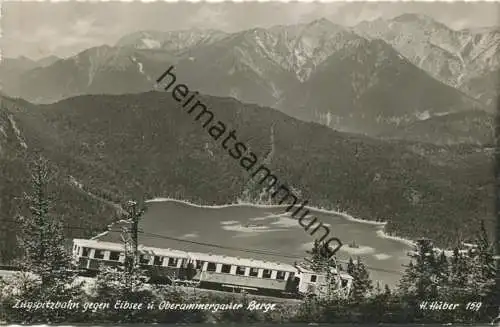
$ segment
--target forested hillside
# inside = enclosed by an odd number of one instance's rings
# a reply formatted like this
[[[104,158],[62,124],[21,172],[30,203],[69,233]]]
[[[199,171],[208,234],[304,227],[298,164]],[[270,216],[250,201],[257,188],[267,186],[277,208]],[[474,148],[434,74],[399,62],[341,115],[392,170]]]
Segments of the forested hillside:
[[[168,93],[151,92],[143,94],[112,96],[80,96],[49,105],[35,106],[23,101],[4,98],[2,103],[3,121],[7,137],[0,135],[7,142],[0,160],[8,164],[3,164],[1,203],[14,203],[25,189],[25,169],[29,155],[39,152],[48,158],[59,174],[53,185],[59,198],[57,212],[63,215],[68,225],[104,227],[116,217],[117,209],[111,204],[119,203],[132,196],[137,198],[174,197],[205,204],[219,204],[233,202],[241,195],[249,178],[248,173],[186,113]],[[459,238],[466,240],[480,219],[485,219],[489,227],[493,221],[493,170],[491,154],[477,146],[436,146],[399,141],[388,142],[334,131],[318,124],[301,122],[272,109],[243,104],[233,99],[202,96],[202,100],[228,128],[235,129],[238,140],[244,140],[261,159],[273,149],[269,165],[280,180],[301,191],[303,198],[309,198],[312,205],[341,210],[363,219],[388,221],[388,231],[402,236],[416,238],[424,235],[433,239],[441,246],[454,245]],[[2,220],[10,220],[17,208],[1,204]],[[8,115],[17,123],[18,134],[14,131]],[[26,142],[26,148],[22,147],[19,136]],[[15,188],[4,188],[8,183],[15,184]],[[271,139],[272,125],[275,135]],[[9,167],[17,167],[9,173]]]

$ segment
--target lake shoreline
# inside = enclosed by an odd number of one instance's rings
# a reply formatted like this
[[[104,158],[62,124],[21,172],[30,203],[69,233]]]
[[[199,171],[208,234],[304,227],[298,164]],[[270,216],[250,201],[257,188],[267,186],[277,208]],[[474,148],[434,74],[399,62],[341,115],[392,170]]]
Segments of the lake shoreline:
[[[341,217],[346,220],[362,224],[382,227],[376,231],[377,238],[378,237],[395,241],[411,246],[416,246],[416,241],[398,236],[390,235],[385,232],[385,228],[388,222],[380,222],[366,219],[356,218],[344,212],[329,209],[306,206],[306,208],[313,212],[317,212],[329,214],[334,214]],[[194,207],[208,209],[217,209],[233,207],[241,207],[248,206],[258,208],[285,208],[289,205],[281,205],[259,204],[239,201],[231,204],[215,205],[203,205],[190,202],[186,200],[171,198],[159,197],[144,201],[148,203],[175,202],[180,203]]]

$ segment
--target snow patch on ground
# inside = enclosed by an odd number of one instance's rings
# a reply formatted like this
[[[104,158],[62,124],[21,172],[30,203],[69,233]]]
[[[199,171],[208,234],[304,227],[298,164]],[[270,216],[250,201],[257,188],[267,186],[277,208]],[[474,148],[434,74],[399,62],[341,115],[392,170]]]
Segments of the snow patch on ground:
[[[272,219],[279,218],[284,216],[288,216],[289,215],[288,213],[278,214],[269,213],[269,215],[264,217],[258,217],[249,219],[252,221],[260,221]]]
[[[350,247],[347,245],[343,245],[340,250],[344,252],[346,252],[352,255],[370,254],[371,253],[375,252],[375,250],[373,247],[365,246],[361,246],[354,248],[355,247]]]
[[[429,111],[425,110],[427,111],[421,112],[417,112],[416,115],[417,119],[422,120],[426,120],[430,118],[431,116],[429,112]]]
[[[141,48],[153,49],[157,49],[161,47],[161,43],[157,40],[146,38],[144,38],[141,40],[144,46]]]
[[[295,219],[290,218],[286,217],[280,217],[279,216],[278,221],[272,222],[271,225],[276,225],[276,226],[288,228],[293,227],[301,227],[301,228],[303,227],[299,225],[297,220]]]
[[[378,254],[374,254],[373,257],[374,257],[378,260],[386,260],[392,257],[393,256],[383,253],[376,253]]]
[[[9,120],[11,125],[20,144],[24,149],[26,149],[28,148],[26,143],[25,142],[17,125],[12,115],[9,114],[8,117]]]
[[[391,236],[385,233],[383,229],[376,231],[378,237],[389,239],[401,242],[410,246],[416,246],[416,242],[400,237],[395,236]]]
[[[222,225],[232,225],[237,224],[240,222],[238,221],[223,221],[219,223]]]
[[[180,237],[185,238],[198,238],[199,236],[200,235],[196,232],[194,233],[188,233]]]
[[[287,231],[287,229],[272,229],[266,226],[246,226],[239,224],[237,225],[227,225],[222,227],[223,230],[230,231],[244,233],[252,233],[256,234],[261,233],[270,232]]]
[[[72,184],[80,189],[83,189],[83,184],[77,181],[74,177],[70,175],[69,178],[71,184],[72,182]]]
[[[136,58],[132,56],[131,59],[138,67],[139,72],[143,75],[149,80],[147,81],[151,81],[150,77],[145,73],[143,68],[143,64],[136,59]]]
[[[6,139],[7,137],[7,135],[3,127],[4,126],[0,126],[0,132]]]

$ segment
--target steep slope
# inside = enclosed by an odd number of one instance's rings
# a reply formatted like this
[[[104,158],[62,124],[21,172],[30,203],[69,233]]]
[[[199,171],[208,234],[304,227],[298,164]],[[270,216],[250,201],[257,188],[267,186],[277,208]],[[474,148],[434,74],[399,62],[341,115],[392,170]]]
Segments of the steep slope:
[[[45,67],[50,65],[61,59],[61,58],[58,57],[54,55],[51,55],[40,59],[36,61],[36,65],[39,67]]]
[[[51,56],[45,57],[36,61],[23,56],[15,58],[2,58],[0,61],[0,77],[1,89],[5,92],[14,95],[21,94],[20,81],[22,74],[38,67],[46,67],[60,59],[55,56]]]
[[[118,48],[107,46],[102,46],[86,50],[73,57],[56,61],[52,65],[36,68],[25,73],[21,77],[20,90],[18,94],[7,93],[11,95],[16,95],[31,101],[46,103],[81,94],[114,94],[142,92],[151,88],[153,83],[148,73],[162,71],[166,65],[174,59],[163,51],[159,54],[153,50],[137,50],[130,48]]]
[[[17,205],[16,196],[20,196],[22,192],[23,179],[19,175],[24,175],[19,171],[24,164],[24,158],[25,148],[16,130],[17,126],[12,116],[4,108],[0,107],[0,220],[1,224],[0,231],[0,262],[5,262],[13,256],[13,251],[7,250],[15,247],[16,241],[15,235],[11,232],[15,229],[15,225],[8,221],[14,217],[16,213]]]
[[[17,94],[19,91],[20,75],[25,72],[38,66],[37,65],[36,62],[28,58],[22,56],[17,58],[7,58],[3,57],[0,61],[0,89],[4,92],[11,94]]]
[[[489,72],[477,77],[471,77],[466,79],[463,84],[461,88],[465,90],[465,92],[469,94],[473,94],[476,98],[486,104],[486,108],[494,109],[496,108],[499,100],[500,94],[500,68],[496,70]]]
[[[203,93],[219,96],[231,96],[241,101],[273,107],[286,91],[297,86],[300,80],[305,80],[317,66],[332,53],[341,48],[347,43],[360,37],[344,28],[323,19],[306,24],[290,26],[278,26],[268,29],[257,28],[227,35],[223,32],[211,30],[196,30],[164,32],[147,31],[130,34],[118,41],[116,47],[103,46],[86,50],[74,57],[59,61],[49,67],[36,69],[23,75],[21,89],[16,93],[9,92],[9,94],[19,96],[34,102],[48,103],[76,95],[87,94],[121,94],[152,90],[153,82],[171,63],[175,63],[182,79],[192,87]]]
[[[457,87],[475,97],[480,98],[481,94],[470,88],[471,79],[479,78],[500,68],[500,32],[498,28],[470,30],[466,29],[458,31],[451,29],[427,16],[418,14],[404,14],[395,18],[388,20],[377,19],[373,21],[363,22],[354,27],[355,31],[361,35],[371,38],[379,38],[386,41],[413,63],[427,72],[437,79],[453,87]],[[487,103],[492,98],[481,99]],[[489,108],[493,110],[494,105],[489,104]]]
[[[201,92],[224,96],[232,96],[243,101],[273,105],[288,83],[298,83],[293,73],[286,71],[263,55],[247,36],[243,33],[214,44],[197,44],[187,52],[171,52],[162,48],[158,49],[137,49],[132,46],[113,47],[105,46],[89,49],[71,58],[59,61],[48,67],[34,69],[22,75],[19,94],[11,92],[7,94],[19,96],[34,102],[48,103],[80,94],[118,94],[142,92],[152,89],[156,78],[173,63],[178,67],[179,77],[193,88],[198,88]]]
[[[15,256],[17,251],[16,242],[17,233],[19,226],[16,222],[16,217],[20,214],[28,214],[26,204],[23,199],[24,194],[31,191],[30,180],[30,166],[35,157],[39,154],[52,159],[50,163],[53,174],[52,179],[49,184],[50,195],[56,200],[53,204],[51,213],[62,218],[65,226],[65,231],[69,237],[87,237],[104,228],[106,223],[113,221],[117,216],[117,209],[108,201],[92,194],[86,189],[80,188],[71,177],[66,167],[82,167],[77,158],[67,157],[63,155],[53,156],[59,146],[56,134],[41,123],[40,116],[35,112],[38,108],[26,102],[2,97],[0,101],[0,264],[7,263]]]
[[[459,232],[473,229],[479,219],[491,219],[493,199],[491,159],[487,153],[476,147],[439,147],[426,145],[425,151],[413,143],[380,141],[364,137],[337,132],[320,125],[298,121],[272,109],[243,104],[231,99],[202,96],[202,101],[216,113],[216,117],[236,131],[237,138],[245,141],[260,158],[268,157],[268,163],[279,178],[300,191],[313,205],[344,210],[361,218],[389,220],[389,231],[396,231],[401,235],[415,237],[425,235],[433,238],[442,244],[454,243]],[[82,96],[38,107],[36,136],[27,137],[28,141],[36,137],[39,145],[62,170],[90,189],[112,199],[125,199],[131,196],[151,198],[172,196],[206,204],[218,204],[236,201],[245,189],[249,179],[248,173],[218,144],[166,93],[151,92],[143,94],[118,96]],[[32,111],[18,114],[23,123],[33,115]],[[58,143],[50,142],[52,135],[57,135]],[[41,131],[51,131],[40,138]],[[92,222],[102,218],[96,215]]]
[[[118,47],[131,47],[137,49],[161,49],[169,51],[176,52],[188,49],[194,47],[209,44],[217,41],[227,36],[227,33],[217,30],[207,29],[209,30],[191,29],[190,30],[172,31],[167,32],[153,31],[140,31],[125,36],[118,40],[115,45]]]
[[[189,51],[189,57],[179,62],[177,70],[181,78],[191,87],[203,93],[219,96],[230,96],[246,103],[254,103],[267,106],[273,106],[286,90],[291,86],[298,85],[298,81],[294,73],[287,70],[275,61],[270,52],[270,44],[274,44],[277,40],[264,29],[254,29],[234,34],[219,42],[206,46],[196,48]]]
[[[272,27],[267,30],[273,37],[275,41],[271,44],[267,44],[267,52],[273,60],[287,70],[295,72],[298,79],[303,82],[309,78],[311,74],[316,68],[320,64],[334,52],[344,47],[349,43],[360,39],[360,36],[351,31],[350,29],[333,23],[328,20],[323,18],[304,24],[284,26],[276,26]]]
[[[468,144],[475,144],[493,147],[495,130],[494,121],[494,115],[483,111],[463,111],[463,112],[447,114],[424,119],[407,124],[400,125],[395,131],[385,134],[379,135],[379,137],[401,139],[438,144],[455,144],[459,143]]]
[[[367,40],[363,39],[352,43],[333,54],[324,62],[318,68],[304,84],[288,93],[278,107],[283,111],[305,120],[320,122],[336,129],[370,134],[388,131],[403,123],[411,122],[425,116],[482,108],[479,102],[434,79],[422,70],[416,67],[382,40]]]

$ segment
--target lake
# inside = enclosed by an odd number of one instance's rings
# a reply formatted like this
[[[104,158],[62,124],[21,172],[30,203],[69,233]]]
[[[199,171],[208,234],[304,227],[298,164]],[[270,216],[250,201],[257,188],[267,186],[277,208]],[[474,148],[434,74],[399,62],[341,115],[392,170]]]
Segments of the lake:
[[[175,200],[154,200],[148,203],[148,208],[139,225],[139,243],[144,245],[218,254],[288,263],[302,260],[308,254],[304,251],[311,249],[314,238],[299,225],[297,220],[293,219],[284,211],[284,207],[240,204],[221,206],[199,206]],[[410,261],[406,253],[413,248],[408,242],[385,237],[382,232],[384,227],[379,223],[362,222],[353,220],[336,213],[310,208],[312,214],[331,229],[330,235],[339,238],[344,244],[337,254],[338,261],[345,262],[350,256],[354,258],[359,257],[369,268],[372,279],[380,281],[382,287],[386,283],[392,287],[396,286],[404,267]],[[98,238],[102,240],[119,241],[119,226],[115,225],[110,233]],[[351,248],[348,244],[356,242],[357,247]],[[317,237],[321,237],[322,232],[318,231]]]

